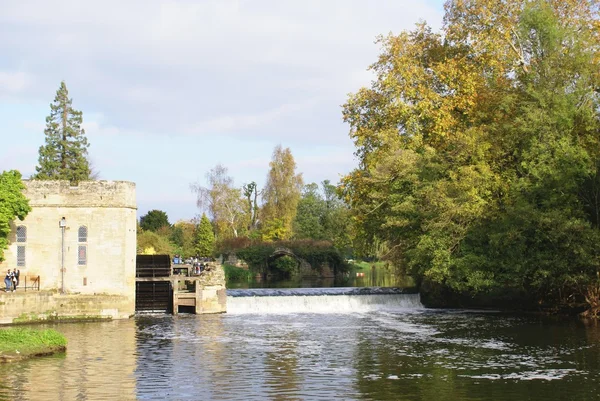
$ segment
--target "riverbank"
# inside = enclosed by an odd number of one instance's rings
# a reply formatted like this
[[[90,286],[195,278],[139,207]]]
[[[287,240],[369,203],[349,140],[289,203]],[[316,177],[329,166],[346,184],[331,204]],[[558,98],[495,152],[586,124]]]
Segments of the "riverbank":
[[[13,362],[32,357],[43,356],[65,351],[67,342],[65,337],[61,334],[54,330],[49,329],[43,330],[36,330],[28,328],[0,328],[0,363]]]

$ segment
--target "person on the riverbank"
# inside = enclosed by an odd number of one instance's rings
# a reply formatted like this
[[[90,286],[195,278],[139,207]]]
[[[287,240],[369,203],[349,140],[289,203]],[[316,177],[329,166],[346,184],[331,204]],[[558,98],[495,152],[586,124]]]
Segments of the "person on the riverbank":
[[[13,293],[17,289],[19,282],[20,271],[17,269],[13,269]]]
[[[8,269],[4,280],[6,289],[5,288],[5,292],[10,292],[11,288],[12,280],[12,272]]]

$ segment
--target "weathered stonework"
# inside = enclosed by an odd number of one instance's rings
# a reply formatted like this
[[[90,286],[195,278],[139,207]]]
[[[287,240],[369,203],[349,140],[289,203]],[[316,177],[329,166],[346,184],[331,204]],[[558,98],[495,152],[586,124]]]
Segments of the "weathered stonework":
[[[62,309],[51,306],[77,303],[74,298],[79,298],[90,307],[81,309],[85,314],[109,316],[113,318],[127,317],[135,313],[136,208],[135,183],[120,181],[84,181],[73,187],[68,181],[24,181],[26,188],[24,194],[29,199],[32,210],[24,221],[15,220],[11,225],[12,231],[9,238],[10,246],[5,252],[5,261],[0,264],[2,279],[7,269],[19,268],[21,275],[21,287],[27,281],[29,286],[32,277],[40,276],[40,290],[56,293],[64,286],[66,294],[38,295],[40,303],[60,314]],[[0,322],[17,312],[13,305],[9,308],[1,303],[11,301],[7,298],[14,294],[8,293],[0,299]],[[94,306],[94,299],[85,296],[96,294],[106,297],[117,296],[118,300],[110,307]],[[44,311],[33,307],[34,300],[28,296],[20,313],[40,313]],[[64,278],[61,273],[62,257],[62,236],[59,222],[63,216],[66,221],[64,236]],[[25,246],[25,266],[17,266],[18,246]],[[19,226],[26,227],[26,240],[17,243],[16,233]],[[85,247],[86,253],[84,263],[80,263],[79,256],[80,247]],[[86,234],[85,241],[80,241],[79,232],[80,227],[85,227]],[[75,306],[67,314],[76,314],[79,306]]]
[[[17,324],[48,321],[91,320],[117,319],[128,318],[135,312],[131,310],[131,301],[128,297],[120,295],[109,295],[97,294],[93,295],[75,294],[63,294],[47,291],[29,291],[25,292],[9,293],[0,292],[0,324]]]

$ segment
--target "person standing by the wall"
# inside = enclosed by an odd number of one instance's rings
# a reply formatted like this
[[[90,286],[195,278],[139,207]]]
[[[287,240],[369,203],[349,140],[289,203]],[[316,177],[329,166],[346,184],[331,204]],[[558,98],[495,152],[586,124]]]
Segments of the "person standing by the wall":
[[[12,274],[10,270],[11,269],[8,269],[4,280],[6,289],[5,288],[5,292],[10,292],[12,281]]]
[[[15,290],[16,290],[19,284],[20,280],[20,270],[18,269],[14,269],[13,271],[15,279]]]
[[[15,292],[18,285],[19,273],[17,270],[18,269],[13,269],[12,276],[12,291]]]

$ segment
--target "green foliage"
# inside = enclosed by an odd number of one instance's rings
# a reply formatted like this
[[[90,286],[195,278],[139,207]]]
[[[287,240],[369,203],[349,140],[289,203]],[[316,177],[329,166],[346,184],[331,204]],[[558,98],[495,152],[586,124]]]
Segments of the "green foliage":
[[[231,282],[236,282],[245,281],[249,280],[252,276],[252,272],[250,270],[234,266],[228,264],[224,264],[223,266],[225,274],[226,282],[228,284]]]
[[[69,96],[64,80],[57,91],[54,101],[50,106],[52,113],[46,118],[45,139],[45,144],[39,148],[39,164],[36,168],[37,173],[31,178],[42,180],[67,180],[76,182],[91,179],[91,170],[87,156],[88,143],[82,126],[82,112],[72,108],[72,100]]]
[[[144,230],[156,232],[165,227],[171,227],[166,212],[158,210],[151,210],[145,215],[140,218],[140,227]]]
[[[318,270],[326,263],[334,273],[342,273],[348,271],[349,267],[340,253],[330,242],[324,241],[309,241],[311,240],[297,241],[253,242],[246,240],[232,242],[228,241],[220,244],[220,252],[224,254],[235,253],[237,257],[245,261],[252,272],[260,274],[266,274],[270,273],[277,274],[283,273],[287,275],[295,272],[298,261],[293,258],[293,264],[286,258],[286,255],[274,256],[277,250],[282,248],[287,249],[295,255],[310,264],[313,269]],[[280,262],[279,259],[285,259]]]
[[[195,252],[197,256],[204,257],[209,257],[213,255],[215,244],[215,239],[211,222],[205,214],[203,214],[199,224],[196,231],[195,242]]]
[[[281,277],[290,277],[298,272],[299,262],[294,258],[290,256],[281,256],[283,257],[276,258],[270,263],[271,269],[277,275]]]
[[[171,231],[170,240],[175,247],[174,252],[185,257],[193,256],[196,254],[195,245],[195,240],[197,228],[197,224],[192,221],[179,221],[174,224]]]
[[[158,234],[152,231],[142,231],[137,233],[137,254],[167,254],[171,255],[175,253],[173,244],[170,243],[167,237]]]
[[[296,216],[293,224],[294,232],[294,238],[299,239],[308,239],[321,240],[325,239],[325,234],[323,224],[327,208],[325,201],[319,193],[318,184],[312,183],[304,186],[302,197],[298,203]]]
[[[31,210],[28,200],[22,192],[25,188],[21,178],[21,174],[15,170],[5,171],[0,174],[0,261],[4,261],[4,250],[9,246],[8,237],[11,232],[11,224],[15,218],[23,220]]]
[[[372,69],[378,76],[371,86],[351,95],[344,108],[344,119],[349,123],[361,166],[343,179],[339,189],[351,207],[360,243],[378,247],[385,258],[407,270],[419,281],[428,281],[471,293],[508,288],[536,296],[540,300],[569,301],[581,299],[600,271],[600,259],[596,250],[598,241],[600,143],[598,139],[599,38],[596,15],[589,2],[565,1],[507,1],[476,0],[447,2],[444,30],[438,35],[422,23],[414,31],[381,38],[382,53]]]
[[[314,183],[305,185],[302,197],[298,204],[296,217],[293,224],[294,230],[294,239],[328,240],[332,242],[334,246],[345,254],[351,253],[352,242],[351,237],[351,216],[347,207],[344,203],[338,196],[336,192],[336,187],[330,184],[328,180],[322,182],[321,190],[318,185]]]

